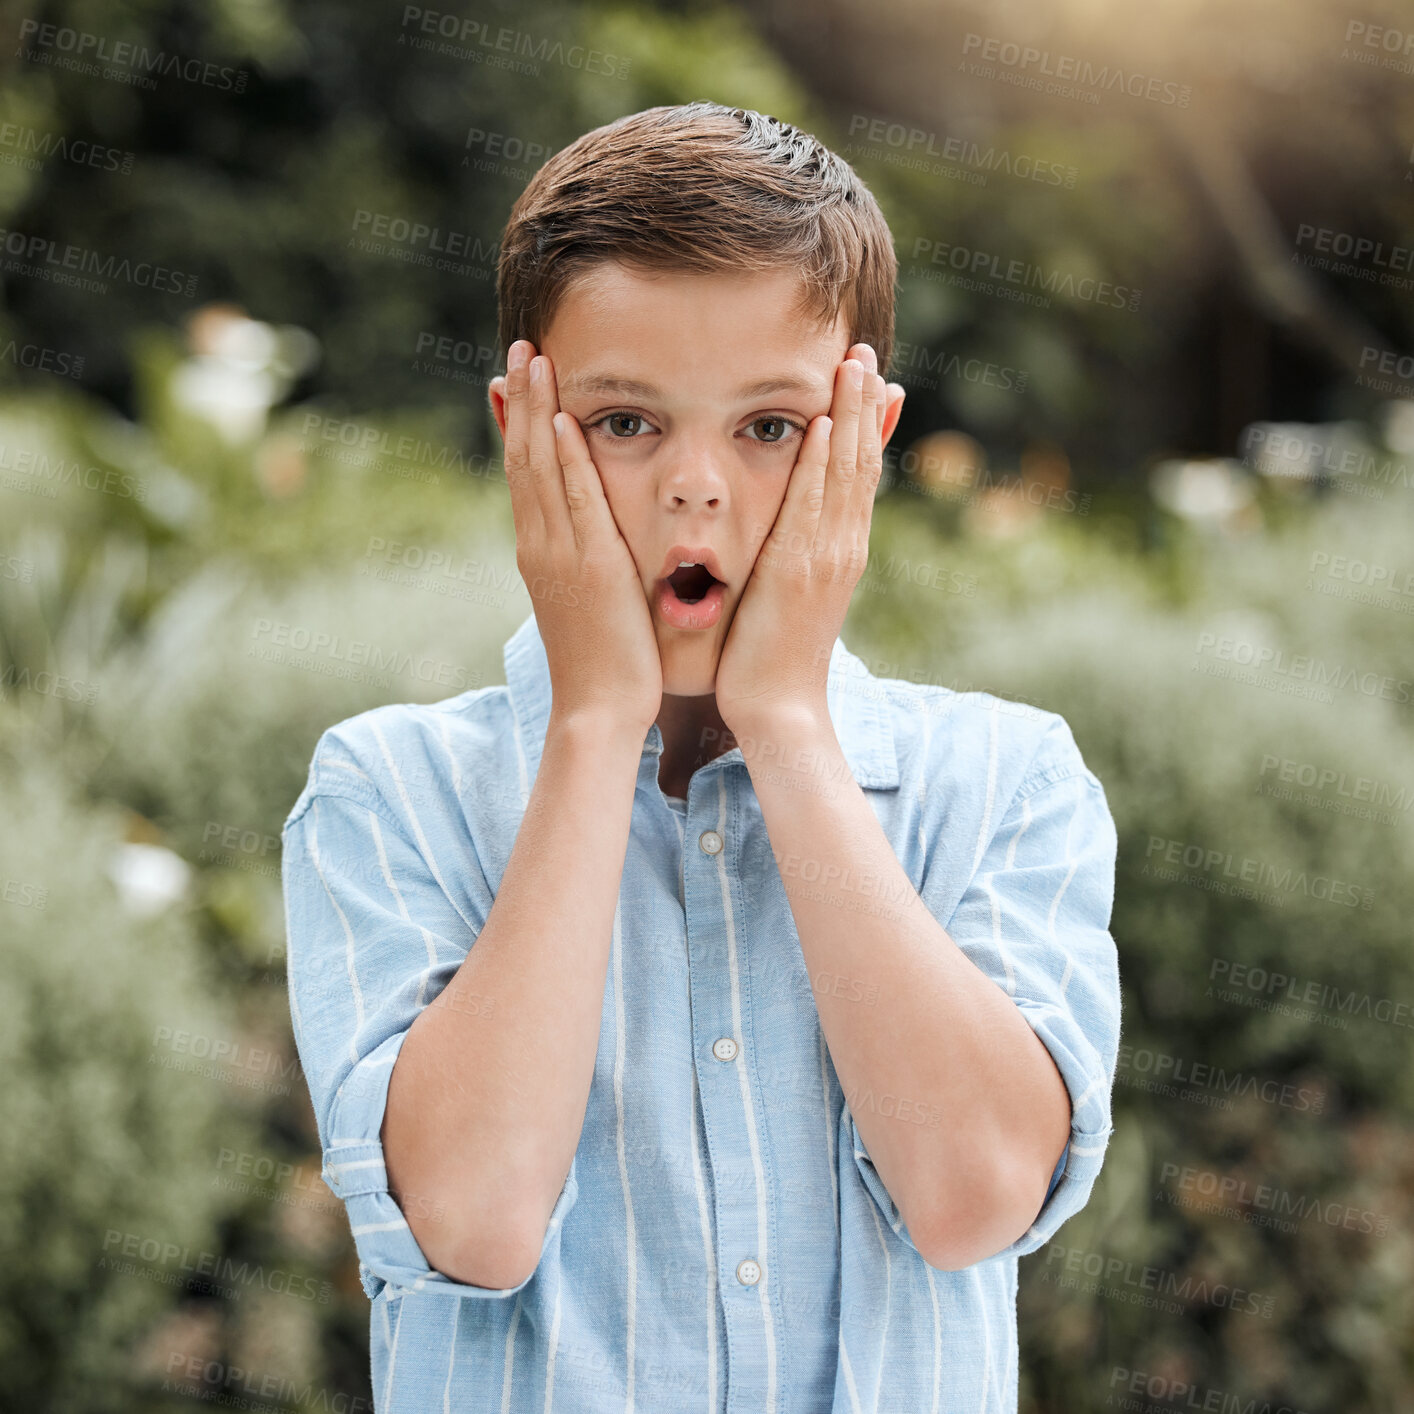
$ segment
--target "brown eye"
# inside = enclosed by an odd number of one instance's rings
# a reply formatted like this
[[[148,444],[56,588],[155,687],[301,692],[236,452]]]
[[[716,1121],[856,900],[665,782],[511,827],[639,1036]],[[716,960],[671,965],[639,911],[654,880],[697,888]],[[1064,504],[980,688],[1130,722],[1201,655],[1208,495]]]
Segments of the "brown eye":
[[[804,432],[804,428],[790,419],[775,415],[756,418],[749,426],[756,428],[764,427],[770,430],[767,435],[753,436],[749,439],[761,441],[765,445],[774,445],[786,441],[792,428]]]
[[[640,423],[644,420],[635,413],[610,413],[604,420],[612,429],[608,436],[618,437],[624,440],[629,437],[638,437],[638,430],[632,430],[625,434],[623,423]]]

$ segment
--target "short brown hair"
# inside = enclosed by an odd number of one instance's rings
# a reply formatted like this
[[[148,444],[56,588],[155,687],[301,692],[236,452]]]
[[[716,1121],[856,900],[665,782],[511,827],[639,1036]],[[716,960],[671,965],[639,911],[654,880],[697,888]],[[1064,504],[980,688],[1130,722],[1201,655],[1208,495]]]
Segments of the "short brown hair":
[[[498,270],[499,335],[503,360],[512,342],[523,337],[538,346],[567,287],[590,267],[609,260],[645,269],[734,270],[798,269],[804,285],[799,313],[830,325],[843,307],[852,342],[868,342],[887,377],[892,349],[897,261],[890,232],[876,200],[849,164],[810,135],[767,114],[698,100],[684,105],[652,107],[590,131],[553,155],[535,174],[511,210],[502,239]]]

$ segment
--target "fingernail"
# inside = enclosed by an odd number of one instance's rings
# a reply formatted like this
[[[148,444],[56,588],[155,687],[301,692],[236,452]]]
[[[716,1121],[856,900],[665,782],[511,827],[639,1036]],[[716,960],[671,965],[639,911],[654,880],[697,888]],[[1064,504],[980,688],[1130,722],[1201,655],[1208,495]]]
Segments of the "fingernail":
[[[532,384],[538,386],[543,380],[543,360],[538,356],[530,362],[530,380]]]
[[[864,371],[862,364],[855,360],[850,360],[850,365],[849,374],[852,386],[856,388],[862,387]]]

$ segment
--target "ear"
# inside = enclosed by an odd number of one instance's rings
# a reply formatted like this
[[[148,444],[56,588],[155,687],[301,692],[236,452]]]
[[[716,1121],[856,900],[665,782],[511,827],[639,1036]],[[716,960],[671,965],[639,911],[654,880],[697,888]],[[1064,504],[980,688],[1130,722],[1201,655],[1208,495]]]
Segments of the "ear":
[[[504,443],[506,433],[506,379],[504,375],[498,375],[488,382],[488,399]]]
[[[886,400],[880,438],[881,449],[886,446],[899,420],[906,391],[899,383],[886,383]]]

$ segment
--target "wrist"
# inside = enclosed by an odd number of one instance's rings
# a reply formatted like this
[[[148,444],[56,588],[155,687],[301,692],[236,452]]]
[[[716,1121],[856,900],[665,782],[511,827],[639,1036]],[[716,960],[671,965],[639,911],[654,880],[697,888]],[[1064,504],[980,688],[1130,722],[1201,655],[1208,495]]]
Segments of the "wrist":
[[[636,757],[642,754],[651,725],[642,726],[606,710],[589,708],[558,710],[552,708],[546,735],[570,738],[592,750],[631,754]]]
[[[753,758],[760,759],[762,745],[774,749],[766,754],[779,757],[781,750],[801,744],[836,737],[826,701],[814,703],[802,702],[779,704],[751,713],[733,713],[729,719],[723,714],[724,721],[740,746],[749,766]]]

